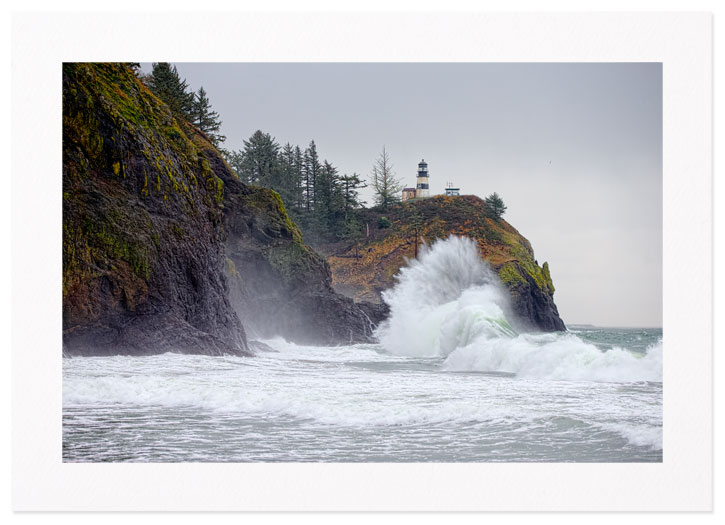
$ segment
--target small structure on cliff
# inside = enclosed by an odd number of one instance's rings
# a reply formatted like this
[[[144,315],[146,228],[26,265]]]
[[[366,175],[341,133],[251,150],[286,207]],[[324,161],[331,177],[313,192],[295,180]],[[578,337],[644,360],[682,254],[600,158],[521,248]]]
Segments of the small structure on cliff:
[[[425,198],[429,197],[429,182],[428,165],[423,158],[418,165],[418,169],[416,179],[416,188],[408,187],[402,189],[402,201],[404,201],[415,198]]]
[[[413,188],[403,188],[402,193],[402,201],[405,202],[406,200],[411,199],[416,197],[416,188],[412,187]]]
[[[418,165],[417,179],[416,192],[416,198],[424,198],[429,197],[429,182],[428,165],[423,158]]]
[[[448,196],[459,196],[460,194],[460,188],[452,186],[454,185],[450,182],[448,182],[446,187],[445,190],[445,195]]]

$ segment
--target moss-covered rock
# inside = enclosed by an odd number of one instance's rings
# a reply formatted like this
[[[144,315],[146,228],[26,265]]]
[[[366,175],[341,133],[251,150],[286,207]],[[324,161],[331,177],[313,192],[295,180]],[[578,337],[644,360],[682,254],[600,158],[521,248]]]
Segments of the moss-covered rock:
[[[334,291],[329,267],[325,259],[303,242],[301,231],[290,219],[278,194],[272,190],[241,184],[230,169],[222,177],[225,184],[224,206],[227,256],[229,261],[226,269],[230,287],[231,302],[251,337],[262,338],[279,335],[298,342],[313,344],[331,344],[371,341],[374,326],[386,316],[388,310],[383,306],[364,303],[360,304]]]
[[[149,354],[169,351],[212,354],[250,354],[242,322],[257,336],[282,335],[294,340],[319,344],[369,340],[374,324],[385,315],[385,307],[355,303],[332,289],[330,271],[325,259],[304,243],[299,228],[291,221],[277,192],[242,184],[202,131],[175,119],[167,106],[147,89],[124,64],[64,64],[63,71],[63,348],[67,354]]]
[[[131,70],[123,64],[63,64],[63,329],[64,351],[69,354],[150,354],[170,351],[215,354],[249,354],[243,328],[228,300],[224,274],[223,183],[213,170],[195,130],[173,118],[169,109],[141,83]]]
[[[553,331],[566,329],[552,298],[555,290],[547,263],[539,266],[529,241],[504,220],[494,220],[489,218],[484,201],[475,196],[436,196],[426,199],[418,199],[395,206],[384,213],[392,221],[391,228],[381,229],[374,227],[381,214],[372,210],[366,211],[367,236],[355,246],[341,244],[324,247],[333,275],[333,283],[336,289],[358,300],[380,302],[382,291],[394,285],[394,277],[400,268],[406,264],[406,259],[415,257],[416,233],[420,242],[429,242],[451,235],[464,235],[476,240],[482,257],[487,260],[511,295],[513,308],[524,325],[536,330]]]

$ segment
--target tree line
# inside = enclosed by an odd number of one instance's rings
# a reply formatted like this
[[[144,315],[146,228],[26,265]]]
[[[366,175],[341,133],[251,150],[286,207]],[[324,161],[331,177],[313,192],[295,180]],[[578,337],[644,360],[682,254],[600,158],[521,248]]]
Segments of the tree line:
[[[334,241],[342,239],[358,239],[362,234],[363,225],[359,213],[366,203],[360,199],[360,191],[368,185],[358,173],[343,174],[329,161],[320,157],[314,140],[305,148],[287,143],[282,146],[269,134],[258,130],[236,150],[226,150],[222,146],[226,139],[220,132],[222,121],[214,109],[203,86],[196,91],[191,91],[185,79],[181,78],[176,67],[166,62],[152,63],[152,71],[147,75],[139,74],[139,63],[129,64],[145,85],[170,107],[174,116],[185,120],[201,130],[222,154],[243,182],[270,188],[279,193],[289,213],[308,235],[312,235],[317,241]],[[373,165],[370,180],[374,196],[374,205],[384,211],[401,200],[402,183],[395,175],[388,150],[384,147]],[[489,217],[499,221],[507,208],[495,192],[484,199]]]
[[[138,75],[146,86],[163,101],[169,106],[175,117],[181,118],[195,126],[207,136],[214,146],[221,150],[226,137],[219,133],[222,124],[218,112],[214,111],[205,90],[202,85],[198,91],[191,91],[185,79],[181,78],[176,67],[166,62],[152,63],[152,70],[149,75]],[[138,64],[134,63],[130,65],[138,73]]]
[[[326,241],[357,237],[362,228],[357,211],[365,204],[360,198],[360,190],[368,186],[358,173],[341,174],[335,165],[320,158],[314,140],[305,149],[289,144],[281,146],[269,134],[258,131],[244,141],[242,149],[229,151],[223,148],[226,137],[220,133],[221,121],[218,112],[214,111],[203,85],[198,91],[191,91],[186,80],[180,77],[177,67],[167,62],[152,63],[152,71],[146,75],[139,73],[139,63],[129,64],[148,88],[169,106],[174,116],[193,124],[209,138],[244,182],[270,188],[278,192],[290,213],[306,232]],[[372,182],[377,204],[385,208],[399,200],[400,183],[394,176],[388,153],[384,150],[373,169]]]
[[[360,199],[360,191],[368,185],[358,173],[344,174],[328,160],[321,158],[314,140],[305,148],[287,143],[282,146],[269,134],[258,130],[248,139],[243,141],[243,148],[226,153],[227,161],[243,182],[263,186],[277,191],[294,220],[300,224],[306,234],[311,233],[319,240],[330,241],[355,237],[363,229],[357,211],[366,204]]]

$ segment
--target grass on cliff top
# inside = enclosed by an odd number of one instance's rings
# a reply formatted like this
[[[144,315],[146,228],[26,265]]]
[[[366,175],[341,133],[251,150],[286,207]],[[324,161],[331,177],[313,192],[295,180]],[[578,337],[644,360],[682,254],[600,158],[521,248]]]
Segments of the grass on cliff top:
[[[414,257],[416,229],[420,240],[430,243],[450,235],[466,236],[476,240],[483,258],[498,272],[503,283],[509,288],[526,284],[528,276],[543,290],[553,294],[554,290],[547,263],[539,267],[530,244],[519,232],[504,220],[494,220],[487,216],[485,203],[479,197],[471,196],[438,196],[410,201],[391,207],[387,210],[364,210],[364,219],[370,227],[370,236],[361,240],[357,248],[358,258],[354,257],[355,247],[341,243],[326,247],[326,253],[333,254],[328,258],[333,274],[333,283],[355,287],[359,290],[358,299],[371,299],[380,290],[392,285],[394,276],[400,267],[406,264],[406,258]],[[378,218],[385,216],[392,222],[389,228],[377,228]]]

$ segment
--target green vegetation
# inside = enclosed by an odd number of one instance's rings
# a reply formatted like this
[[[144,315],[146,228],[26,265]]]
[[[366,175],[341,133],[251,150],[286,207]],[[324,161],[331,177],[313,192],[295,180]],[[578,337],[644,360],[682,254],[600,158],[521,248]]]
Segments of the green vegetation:
[[[372,176],[372,184],[375,194],[376,204],[384,210],[385,210],[392,204],[400,202],[401,197],[400,193],[403,187],[400,181],[395,177],[389,155],[384,146],[382,151],[375,163],[373,167]]]
[[[274,189],[277,185],[283,193],[287,193],[288,187],[281,188],[282,184],[279,162],[279,145],[272,136],[258,130],[247,140],[243,141],[244,146],[243,150],[230,153],[229,163],[235,170],[242,181],[248,184],[256,184]]]
[[[484,199],[487,209],[488,216],[493,219],[497,221],[501,219],[505,212],[507,208],[503,201],[498,194],[494,192],[494,193],[490,195]]]
[[[514,263],[506,263],[499,269],[498,274],[500,279],[506,286],[510,288],[519,284],[525,285],[527,281],[523,278],[517,269]]]
[[[141,200],[155,201],[189,220],[208,206],[213,208],[220,220],[225,185],[213,172],[203,150],[213,147],[193,126],[170,111],[169,107],[148,89],[137,75],[137,71],[123,63],[67,63],[63,65],[64,215],[63,260],[63,284],[64,296],[73,286],[78,286],[105,271],[120,272],[121,262],[127,263],[133,275],[142,280],[148,280],[154,269],[154,256],[169,237],[179,239],[184,237],[182,228],[176,222],[165,230],[139,223],[137,218],[121,215],[120,210],[130,194]],[[101,186],[104,198],[100,203],[86,202],[87,189]],[[107,178],[115,183],[103,182]]]
[[[266,251],[266,256],[271,265],[275,268],[286,281],[302,278],[310,270],[311,266],[310,262],[314,257],[307,246],[301,243],[294,242],[281,244],[269,247]]]
[[[522,291],[536,289],[545,295],[552,295],[554,291],[548,264],[538,265],[529,242],[501,217],[497,220],[491,217],[489,208],[483,200],[474,196],[446,196],[440,195],[424,199],[408,200],[401,204],[391,205],[386,212],[378,208],[360,210],[362,223],[372,226],[367,234],[358,239],[341,241],[325,248],[335,283],[353,291],[356,300],[379,300],[379,291],[394,285],[393,277],[408,259],[417,256],[421,242],[432,243],[436,240],[453,235],[467,236],[476,241],[482,256],[498,274],[502,282],[508,289]],[[376,224],[388,227],[373,228]]]
[[[176,66],[173,66],[166,62],[161,62],[152,64],[152,73],[147,77],[146,82],[151,91],[170,107],[175,116],[179,117],[191,122],[193,118],[194,105],[195,99],[194,94],[189,92],[186,80],[181,79],[178,73]]]
[[[399,203],[400,184],[395,177],[389,155],[385,147],[373,166],[371,181],[377,206],[365,209],[359,193],[366,186],[360,175],[341,173],[333,163],[321,157],[314,140],[304,149],[288,143],[281,147],[271,135],[258,130],[236,151],[224,152],[226,161],[241,181],[251,185],[235,196],[236,204],[249,210],[261,238],[272,239],[264,248],[265,258],[288,280],[320,265],[320,257],[302,242],[302,231],[307,241],[327,246],[344,256],[330,262],[337,279],[359,282],[366,291],[387,286],[407,257],[417,256],[420,243],[451,235],[467,235],[477,241],[482,254],[498,272],[504,285],[512,287],[532,282],[541,290],[553,295],[554,289],[547,263],[540,268],[526,239],[502,219],[507,208],[496,192],[486,198],[438,196]],[[135,198],[192,219],[203,213],[214,221],[221,221],[226,188],[209,163],[220,162],[217,149],[224,138],[218,134],[221,124],[202,87],[192,95],[174,67],[160,62],[142,83],[135,70],[123,64],[64,64],[63,150],[71,152],[64,160],[64,210],[81,207],[84,186],[97,176],[124,186]],[[63,291],[124,262],[137,279],[148,279],[154,270],[155,256],[168,238],[176,242],[193,242],[187,221],[176,221],[144,231],[144,227],[102,214],[94,222],[64,222]]]
[[[222,123],[217,112],[213,110],[206,91],[202,86],[195,92],[191,92],[185,79],[181,78],[175,66],[165,62],[152,64],[152,71],[148,76],[142,77],[142,81],[147,85],[152,92],[168,105],[175,118],[194,125],[215,147],[220,148],[226,137],[218,133]],[[181,132],[175,131],[172,138],[182,139]]]
[[[150,276],[149,257],[146,249],[143,244],[136,242],[127,235],[120,234],[116,229],[109,225],[104,223],[96,224],[87,223],[85,229],[86,235],[89,235],[89,245],[92,246],[91,250],[99,250],[101,253],[93,254],[96,259],[109,257],[122,260],[130,264],[132,271],[138,276],[148,280]]]
[[[81,228],[65,220],[63,226],[63,270],[62,281],[63,297],[66,297],[73,288],[108,271],[119,272],[116,261],[123,261],[138,278],[148,280],[151,274],[151,259],[143,242],[122,233],[109,222],[94,222],[86,219]],[[124,288],[128,287],[130,279],[126,279]],[[138,288],[135,284],[131,288]]]
[[[220,134],[219,131],[222,123],[219,119],[219,114],[215,111],[212,108],[206,92],[202,85],[196,93],[191,108],[191,123],[195,125],[201,132],[203,132],[214,146],[219,147],[226,140],[225,136]]]
[[[382,216],[378,218],[378,228],[381,229],[385,229],[390,228],[392,224],[390,220],[386,217]]]
[[[233,198],[238,199],[235,204],[244,214],[254,230],[252,237],[263,239],[261,252],[266,260],[278,273],[285,283],[289,283],[310,278],[311,272],[316,272],[324,267],[324,260],[304,243],[301,231],[288,214],[281,198],[277,192],[264,188],[248,186],[243,193],[235,194]],[[233,273],[228,270],[229,275]]]
[[[337,168],[327,160],[321,161],[314,141],[304,150],[288,143],[281,147],[271,135],[258,130],[249,139],[244,141],[242,149],[226,153],[226,159],[243,182],[272,189],[280,195],[289,214],[303,228],[308,239],[327,242],[360,237],[362,226],[357,214],[363,204],[359,197],[359,190],[366,185],[357,174],[340,174]]]

